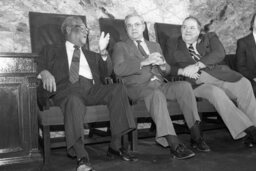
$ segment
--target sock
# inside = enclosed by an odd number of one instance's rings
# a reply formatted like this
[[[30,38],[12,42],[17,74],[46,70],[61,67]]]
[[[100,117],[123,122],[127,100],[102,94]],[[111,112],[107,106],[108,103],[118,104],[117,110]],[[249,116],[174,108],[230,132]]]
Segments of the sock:
[[[191,139],[195,140],[196,141],[200,139],[201,137],[202,139],[202,135],[200,126],[200,122],[198,121],[196,121],[194,125],[190,128],[191,134]]]
[[[121,144],[121,135],[113,135],[111,138],[110,147],[114,150],[119,150],[120,149],[122,145]]]
[[[78,160],[82,158],[83,157],[87,157],[85,158],[89,159],[88,153],[86,151],[84,147],[84,143],[83,145],[82,141],[80,137],[75,144],[73,146],[74,149]]]
[[[170,147],[170,148],[175,149],[176,149],[179,144],[181,144],[180,140],[179,139],[176,135],[169,135],[165,136],[166,139]]]

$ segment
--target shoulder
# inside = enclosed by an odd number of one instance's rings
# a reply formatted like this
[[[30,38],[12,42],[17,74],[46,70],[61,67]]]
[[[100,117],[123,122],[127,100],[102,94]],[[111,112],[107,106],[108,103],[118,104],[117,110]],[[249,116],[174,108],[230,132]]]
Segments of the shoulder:
[[[65,44],[50,44],[43,46],[43,47],[41,51],[41,53],[45,53],[49,54],[58,53],[58,52],[63,50],[64,48],[65,50]]]
[[[120,41],[116,43],[115,43],[114,47],[123,47],[127,46],[127,43],[124,41]]]
[[[214,32],[209,32],[205,34],[204,35],[204,36],[210,39],[213,38],[218,38],[218,35]]]
[[[82,48],[83,52],[86,56],[99,56],[99,53],[98,53],[85,49],[86,48]]]
[[[177,37],[171,37],[167,39],[166,44],[168,45],[177,44],[178,42],[181,38],[181,36]]]
[[[238,42],[242,42],[247,41],[251,38],[253,38],[253,34],[251,33],[247,35],[239,39],[238,38]]]

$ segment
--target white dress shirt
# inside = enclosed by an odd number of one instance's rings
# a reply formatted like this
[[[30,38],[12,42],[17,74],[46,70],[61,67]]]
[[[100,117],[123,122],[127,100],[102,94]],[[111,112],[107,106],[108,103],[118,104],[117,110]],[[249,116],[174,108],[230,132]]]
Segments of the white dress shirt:
[[[256,33],[254,32],[253,31],[253,35],[255,43],[256,43]]]
[[[89,79],[93,79],[91,70],[83,52],[80,46],[80,60],[79,71],[79,75],[83,76]],[[74,44],[68,41],[66,41],[65,46],[66,44],[66,48],[68,59],[69,68],[70,68],[73,55],[74,49]]]
[[[144,38],[143,38],[139,41],[141,41],[140,45],[142,46],[147,55],[151,54],[150,53],[150,52],[148,48],[146,43],[145,42]],[[135,41],[133,41],[137,47],[138,47],[138,43]]]

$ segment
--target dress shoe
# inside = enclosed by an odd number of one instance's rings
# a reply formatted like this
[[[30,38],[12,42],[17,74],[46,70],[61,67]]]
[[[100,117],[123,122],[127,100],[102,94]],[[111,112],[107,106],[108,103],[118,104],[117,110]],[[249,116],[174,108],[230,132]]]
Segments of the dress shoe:
[[[138,161],[138,158],[135,156],[129,153],[128,152],[126,149],[122,148],[118,149],[120,150],[115,150],[110,147],[109,148],[107,154],[108,157],[112,159],[116,157],[118,157],[125,161]]]
[[[94,170],[89,162],[88,158],[84,157],[83,157],[79,159],[78,158],[77,165],[77,171],[95,171],[95,168]]]
[[[179,160],[191,158],[195,156],[195,153],[189,149],[183,144],[179,144],[175,149],[172,148],[170,149],[172,157],[176,159],[181,159]]]
[[[201,139],[195,140],[191,139],[191,146],[193,149],[197,149],[198,151],[207,152],[211,151],[210,148],[206,143],[203,138],[199,138]]]

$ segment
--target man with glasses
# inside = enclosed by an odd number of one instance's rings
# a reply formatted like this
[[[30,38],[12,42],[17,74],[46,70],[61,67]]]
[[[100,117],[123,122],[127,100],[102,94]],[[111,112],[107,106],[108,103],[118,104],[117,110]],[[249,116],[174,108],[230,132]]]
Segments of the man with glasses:
[[[225,50],[217,35],[213,32],[203,33],[201,30],[201,24],[198,19],[192,16],[188,16],[183,22],[181,29],[181,36],[177,38],[167,40],[167,48],[168,54],[165,58],[175,60],[177,65],[183,70],[179,73],[173,69],[173,74],[179,74],[185,76],[194,88],[194,92],[196,97],[206,98],[210,102],[212,103],[222,118],[234,139],[237,139],[246,136],[245,143],[249,148],[256,144],[256,102],[252,87],[249,80],[248,80],[240,74],[232,70],[227,65],[221,64],[225,56]],[[235,101],[237,105],[232,102]]]
[[[164,146],[170,146],[171,154],[174,158],[181,159],[192,158],[196,154],[186,147],[178,138],[175,132],[167,107],[167,100],[177,100],[184,115],[187,124],[191,131],[191,140],[193,147],[201,151],[211,151],[202,138],[200,131],[200,118],[198,113],[196,100],[191,86],[186,82],[181,81],[175,82],[165,82],[163,75],[168,74],[172,68],[166,63],[159,44],[154,42],[149,42],[143,38],[143,32],[146,26],[142,17],[137,14],[133,14],[126,16],[125,21],[126,28],[129,38],[128,40],[115,44],[113,51],[113,56],[114,70],[115,74],[123,79],[123,81],[127,88],[129,97],[134,101],[140,100],[144,100],[148,111],[156,125],[156,141]]]
[[[110,117],[110,125],[112,138],[109,146],[108,153],[108,157],[118,157],[127,161],[133,161],[137,160],[136,157],[128,153],[121,145],[121,136],[136,128],[131,108],[129,102],[126,89],[122,84],[103,85],[104,80],[112,71],[112,66],[111,61],[106,51],[109,40],[109,34],[102,33],[99,40],[99,44],[100,54],[89,51],[84,48],[88,34],[88,29],[79,17],[67,17],[63,22],[61,28],[63,34],[65,35],[66,41],[61,44],[46,46],[42,51],[38,61],[38,69],[39,77],[41,77],[43,84],[42,88],[48,97],[51,97],[56,105],[60,106],[64,114],[64,121],[67,149],[69,155],[77,158],[77,171],[84,171],[93,170],[89,163],[89,158],[84,146],[84,130],[83,123],[85,111],[85,106],[105,104],[108,105]]]

